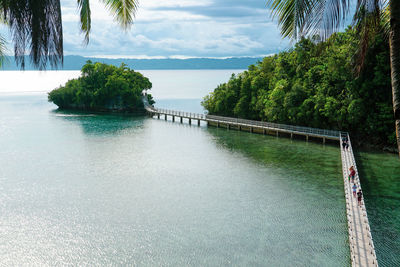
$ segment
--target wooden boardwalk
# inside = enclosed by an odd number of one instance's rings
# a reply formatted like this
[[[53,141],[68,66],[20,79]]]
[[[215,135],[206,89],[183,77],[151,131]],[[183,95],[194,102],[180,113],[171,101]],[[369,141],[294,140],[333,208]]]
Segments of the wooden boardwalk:
[[[363,266],[378,266],[373,242],[366,210],[364,202],[364,198],[362,198],[361,206],[358,205],[357,197],[353,197],[351,183],[348,178],[350,172],[349,168],[353,165],[356,171],[355,182],[357,186],[357,191],[361,190],[361,186],[350,140],[348,133],[341,133],[337,131],[328,130],[297,126],[288,125],[226,117],[193,113],[163,109],[157,109],[147,103],[147,99],[143,98],[144,105],[147,111],[152,117],[157,116],[160,120],[160,116],[164,116],[165,121],[169,115],[174,123],[177,116],[182,124],[185,117],[191,125],[192,120],[196,120],[199,126],[201,121],[205,121],[209,125],[214,125],[217,127],[225,127],[229,129],[246,130],[250,132],[256,132],[266,134],[274,133],[278,136],[281,133],[290,134],[290,138],[294,135],[301,135],[306,137],[306,141],[310,137],[314,137],[321,138],[325,144],[325,139],[335,140],[340,141],[341,156],[345,195],[346,201],[346,210],[348,225],[350,251],[351,253],[351,262],[352,266]],[[342,145],[341,134],[347,136],[349,145],[348,149],[344,149]]]
[[[352,189],[353,184],[349,181],[350,167],[353,166],[356,172],[354,183],[357,185],[357,192],[361,189],[361,185],[353,152],[350,139],[347,133],[343,133],[348,139],[349,146],[348,149],[343,148],[342,144],[342,140],[340,140],[340,144],[342,164],[342,168],[344,183],[344,187],[346,202],[346,209],[348,225],[349,239],[352,266],[378,266],[376,255],[371,233],[366,209],[364,201],[364,197],[362,197],[361,206],[358,203],[357,197],[353,196]]]
[[[205,121],[209,125],[213,125],[217,127],[225,127],[228,129],[232,129],[243,130],[251,132],[256,132],[266,134],[273,134],[277,136],[281,133],[290,135],[290,137],[297,136],[304,136],[308,142],[309,137],[320,138],[324,144],[326,139],[331,140],[339,140],[340,132],[338,131],[314,128],[281,124],[259,121],[225,117],[212,115],[208,115],[164,109],[157,109],[149,105],[146,100],[143,100],[147,111],[151,116],[164,117],[165,121],[169,116],[174,123],[177,117],[183,124],[183,119],[187,119],[189,124],[196,121],[199,126],[201,121]]]

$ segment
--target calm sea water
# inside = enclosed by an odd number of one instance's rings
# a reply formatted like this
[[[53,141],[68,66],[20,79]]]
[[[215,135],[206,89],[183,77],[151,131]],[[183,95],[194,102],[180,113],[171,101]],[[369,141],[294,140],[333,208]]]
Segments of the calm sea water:
[[[119,265],[158,266],[348,266],[350,262],[339,147],[287,139],[171,122],[143,117],[90,114],[57,111],[55,106],[46,101],[46,94],[7,93],[0,96],[0,265]],[[399,261],[399,214],[391,211],[400,205],[398,170],[394,155],[360,153],[363,171],[367,172],[363,185],[380,266],[395,266]],[[231,76],[231,70],[206,73],[202,71],[181,71],[147,74],[153,82],[157,106],[195,112],[202,112],[200,97]],[[168,98],[168,89],[175,90],[174,99]],[[379,171],[382,158],[386,162],[385,171]],[[31,91],[22,87],[16,91]],[[206,89],[211,80],[215,84]]]

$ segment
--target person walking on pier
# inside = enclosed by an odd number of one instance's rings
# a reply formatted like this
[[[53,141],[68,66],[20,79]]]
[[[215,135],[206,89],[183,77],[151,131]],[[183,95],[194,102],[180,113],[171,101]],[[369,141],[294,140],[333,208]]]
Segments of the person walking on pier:
[[[347,145],[346,138],[344,137],[342,137],[342,146],[343,150],[345,150]]]
[[[349,145],[348,140],[348,139],[347,135],[343,135],[342,138],[342,146],[343,150],[348,150]]]
[[[349,177],[349,181],[351,177],[351,182],[354,183],[355,174],[356,174],[354,167],[355,166],[351,166],[349,170],[350,172]]]
[[[356,186],[355,182],[352,187],[353,191],[353,196],[356,197],[357,184]]]
[[[361,190],[359,190],[357,194],[358,198],[358,205],[361,206],[362,194]]]

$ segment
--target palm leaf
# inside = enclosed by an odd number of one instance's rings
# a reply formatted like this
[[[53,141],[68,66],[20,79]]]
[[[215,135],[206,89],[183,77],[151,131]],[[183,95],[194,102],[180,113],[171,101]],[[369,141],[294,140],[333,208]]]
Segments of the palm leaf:
[[[388,9],[387,1],[373,0],[358,0],[355,14],[353,18],[353,25],[360,37],[358,43],[358,49],[355,55],[355,74],[358,75],[360,74],[365,62],[366,55],[368,51],[370,41],[377,33],[386,31],[387,38],[390,27],[389,22],[390,15]],[[389,20],[385,23],[385,16],[387,16],[386,19]]]
[[[0,67],[2,67],[3,66],[6,59],[7,45],[6,47],[7,43],[4,37],[0,35]]]
[[[80,15],[81,31],[85,34],[85,38],[84,41],[87,45],[89,41],[89,35],[91,28],[91,12],[90,7],[89,0],[77,0],[78,7],[80,11]]]
[[[129,28],[129,26],[133,24],[133,20],[135,16],[136,11],[138,7],[138,1],[136,0],[102,0],[106,6],[111,12],[114,16],[114,19],[125,29]]]
[[[266,5],[272,9],[274,17],[279,16],[278,22],[281,28],[281,32],[284,37],[289,37],[297,40],[299,37],[318,34],[324,39],[328,37],[342,25],[345,20],[349,10],[350,5],[349,4],[350,0],[269,0]]]
[[[25,66],[25,54],[29,51],[31,61],[36,68],[41,69],[45,69],[48,61],[54,69],[63,61],[63,40],[61,14],[60,0],[2,0],[1,5],[3,9],[5,19],[8,23],[12,36],[14,44],[14,53],[16,62],[23,69]]]

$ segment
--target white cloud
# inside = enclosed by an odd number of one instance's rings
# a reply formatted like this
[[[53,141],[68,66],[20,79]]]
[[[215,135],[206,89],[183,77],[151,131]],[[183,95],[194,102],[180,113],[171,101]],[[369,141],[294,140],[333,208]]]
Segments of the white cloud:
[[[80,32],[79,17],[76,1],[62,0],[63,27],[64,33],[64,55],[100,56],[113,57],[156,58],[175,57],[183,58],[192,57],[220,57],[243,56],[257,56],[271,53],[284,48],[288,47],[289,42],[282,39],[275,23],[271,21],[263,3],[255,0],[242,1],[236,0],[206,0],[202,1],[186,0],[145,0],[141,1],[134,24],[131,29],[125,31],[120,28],[103,4],[98,0],[91,0],[92,29],[88,46],[83,45],[84,35]],[[243,10],[243,14],[237,17],[236,12]]]

